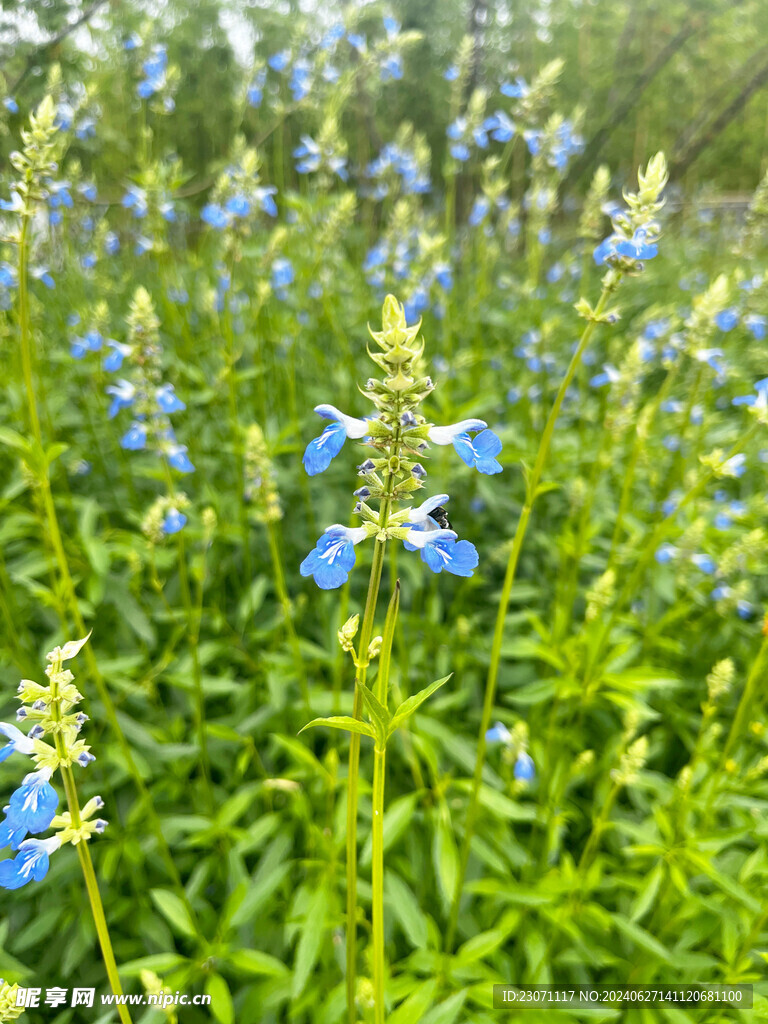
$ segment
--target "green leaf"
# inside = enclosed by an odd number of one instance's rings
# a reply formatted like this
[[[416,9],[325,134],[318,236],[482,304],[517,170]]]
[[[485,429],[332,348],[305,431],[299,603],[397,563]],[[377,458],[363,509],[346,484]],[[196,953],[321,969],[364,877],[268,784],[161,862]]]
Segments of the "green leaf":
[[[425,1015],[432,1005],[437,989],[438,983],[436,979],[431,979],[424,982],[402,1003],[397,1008],[394,1012],[389,1015],[388,1024],[421,1024]]]
[[[291,868],[292,862],[289,856],[292,845],[292,836],[282,833],[275,838],[263,856],[253,877],[251,888],[247,892],[240,905],[233,913],[231,919],[231,925],[234,929],[252,920],[280,885]]]
[[[313,720],[302,728],[299,732],[299,734],[312,727],[325,726],[340,730],[358,733],[375,739],[375,732],[370,724],[358,720],[350,716],[333,716],[325,718],[320,718]]]
[[[184,957],[179,954],[169,952],[155,954],[131,960],[119,965],[119,974],[126,976],[138,977],[143,970],[150,970],[162,975],[188,962]]]
[[[212,972],[207,978],[205,988],[206,994],[211,995],[211,1009],[214,1017],[221,1024],[234,1024],[234,1007],[228,985],[222,976]]]
[[[227,958],[234,967],[249,974],[278,977],[288,973],[288,967],[277,958],[261,951],[245,949],[231,951]]]
[[[372,722],[376,736],[376,744],[379,749],[384,749],[388,733],[391,717],[388,711],[379,701],[369,688],[364,685],[360,687],[365,705]]]
[[[463,989],[449,997],[429,1012],[419,1024],[455,1024],[460,1012],[463,1007],[468,995],[468,989]]]
[[[456,964],[463,966],[471,963],[479,959],[483,959],[498,948],[504,941],[508,933],[502,929],[493,929],[474,936],[465,942],[458,950],[455,957]]]
[[[171,891],[162,889],[152,889],[150,893],[152,900],[169,923],[176,931],[187,937],[194,938],[197,933],[186,906],[180,897]]]
[[[636,945],[649,954],[667,963],[674,963],[674,958],[672,953],[648,932],[619,913],[612,913],[610,917],[618,929]]]
[[[404,833],[411,824],[414,812],[420,793],[416,791],[395,799],[384,812],[383,843],[385,853]],[[370,865],[372,853],[372,844],[370,835],[360,855],[360,865],[365,866]]]
[[[416,694],[408,698],[400,705],[391,719],[389,730],[390,735],[408,719],[433,693],[447,682],[451,678],[452,673],[447,676],[433,682]]]
[[[385,899],[393,916],[402,929],[406,937],[413,947],[421,950],[427,946],[428,938],[428,921],[413,892],[400,876],[391,871],[385,871],[384,881]]]
[[[21,434],[7,427],[0,427],[0,444],[26,455],[31,452],[31,445]]]
[[[323,946],[328,905],[327,889],[323,886],[318,889],[309,905],[306,918],[301,928],[299,941],[297,946],[291,992],[292,999],[296,999],[301,995],[318,960]]]

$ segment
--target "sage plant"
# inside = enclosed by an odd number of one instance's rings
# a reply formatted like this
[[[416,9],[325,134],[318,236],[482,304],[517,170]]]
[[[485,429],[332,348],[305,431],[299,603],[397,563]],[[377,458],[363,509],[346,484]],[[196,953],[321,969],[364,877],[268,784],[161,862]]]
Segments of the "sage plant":
[[[21,784],[10,797],[0,829],[0,848],[9,849],[15,855],[0,862],[0,888],[18,889],[33,881],[40,882],[48,873],[51,856],[69,843],[77,849],[92,913],[110,985],[115,996],[123,994],[89,847],[92,837],[103,832],[107,824],[106,820],[94,816],[105,804],[100,796],[94,796],[81,807],[73,767],[85,768],[96,759],[79,733],[89,716],[76,708],[83,698],[75,685],[73,673],[63,665],[76,656],[89,638],[85,638],[55,647],[47,656],[47,686],[25,679],[19,683],[17,720],[32,723],[27,735],[12,724],[0,723],[0,734],[8,741],[0,750],[0,763],[17,753],[31,758],[36,770],[25,775]],[[58,814],[59,795],[50,782],[58,772],[64,790],[68,809]],[[117,1006],[123,1024],[130,1024],[130,1016],[125,1006]],[[36,838],[52,827],[54,833],[46,838]]]
[[[646,169],[638,171],[638,193],[625,192],[626,209],[616,213],[612,220],[612,232],[594,250],[595,264],[607,268],[602,280],[602,292],[594,308],[583,296],[576,304],[575,309],[587,322],[559,388],[542,434],[532,469],[525,468],[525,502],[515,529],[496,619],[479,733],[475,766],[445,947],[449,953],[452,949],[458,925],[459,908],[479,806],[480,789],[501,661],[501,651],[508,610],[520,554],[535,501],[549,487],[542,480],[554,432],[565,395],[572,383],[597,325],[616,323],[618,311],[607,306],[624,277],[641,273],[646,261],[657,256],[660,227],[657,218],[663,204],[661,196],[667,181],[666,160],[661,152],[650,160]]]
[[[419,374],[419,361],[424,349],[419,323],[408,327],[404,307],[390,294],[383,303],[381,331],[369,331],[377,349],[368,351],[384,377],[369,379],[361,392],[375,405],[374,416],[355,418],[330,405],[318,405],[315,411],[330,422],[321,435],[308,444],[303,461],[309,476],[325,471],[348,439],[360,440],[372,453],[357,466],[362,486],[355,491],[360,526],[330,525],[301,565],[301,575],[312,576],[321,589],[336,589],[346,582],[356,561],[356,545],[372,539],[374,546],[367,596],[357,647],[353,715],[312,721],[350,731],[346,844],[346,911],[347,915],[346,980],[348,1021],[356,1020],[357,809],[360,735],[368,735],[376,739],[377,765],[376,790],[381,806],[373,810],[383,815],[383,753],[389,735],[444,681],[438,681],[408,700],[391,717],[386,707],[386,677],[381,666],[377,697],[367,685],[368,665],[381,648],[381,640],[371,640],[387,542],[401,540],[408,551],[417,552],[432,572],[471,577],[480,560],[475,546],[452,531],[444,507],[450,498],[446,493],[430,497],[413,507],[413,496],[424,487],[426,472],[422,463],[430,444],[452,445],[464,463],[489,476],[500,472],[501,441],[481,419],[469,419],[446,426],[434,426],[418,411],[435,386],[430,377]],[[382,933],[377,926],[374,961],[376,1019],[384,1021]],[[343,645],[351,652],[359,621],[355,615],[339,635]],[[364,705],[371,716],[372,725],[361,721]],[[375,868],[377,880],[381,879],[380,862]],[[383,857],[382,844],[375,844]]]

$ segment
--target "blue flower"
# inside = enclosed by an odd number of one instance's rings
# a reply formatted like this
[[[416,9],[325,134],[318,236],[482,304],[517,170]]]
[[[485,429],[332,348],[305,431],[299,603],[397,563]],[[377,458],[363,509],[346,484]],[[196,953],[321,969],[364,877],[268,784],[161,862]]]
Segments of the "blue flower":
[[[121,343],[113,339],[107,339],[107,345],[112,351],[105,356],[103,363],[103,368],[108,372],[114,372],[121,369],[124,359],[132,353],[132,346]]]
[[[450,146],[450,153],[455,159],[461,162],[465,162],[469,160],[470,156],[470,151],[467,145],[463,143],[455,143]]]
[[[660,564],[667,564],[676,558],[679,554],[679,550],[668,542],[660,546],[655,553],[655,560]]]
[[[187,516],[175,508],[171,508],[167,513],[162,523],[161,528],[162,532],[169,536],[177,533],[187,524]]]
[[[28,831],[25,824],[15,822],[6,818],[0,825],[0,849],[9,847],[16,851],[27,836]]]
[[[131,406],[135,399],[136,390],[133,384],[126,380],[120,379],[115,384],[107,386],[106,393],[112,395],[112,400],[108,412],[108,418],[112,419],[123,409]]]
[[[300,572],[303,577],[312,576],[319,587],[324,590],[335,589],[345,583],[356,560],[354,546],[368,536],[365,527],[351,528],[338,524],[334,524],[326,529],[314,548],[301,564]]]
[[[739,323],[739,313],[735,308],[731,307],[723,310],[717,313],[714,318],[714,322],[719,329],[724,332],[729,332]]]
[[[514,122],[502,111],[496,111],[493,117],[494,124],[491,133],[493,140],[504,143],[510,141],[514,136],[516,129]]]
[[[141,450],[145,448],[147,439],[147,433],[146,426],[139,422],[134,422],[129,429],[123,436],[120,441],[120,445],[123,449],[130,450]]]
[[[12,114],[17,114],[19,110],[18,104],[14,98],[10,96],[6,96],[3,100],[3,105],[8,112]]]
[[[137,186],[130,186],[122,198],[121,203],[124,208],[132,210],[135,217],[141,219],[147,215],[148,209],[146,194],[144,190]]]
[[[348,416],[333,406],[329,405],[319,405],[313,410],[326,419],[333,421],[324,429],[323,433],[308,444],[302,460],[308,475],[313,476],[325,471],[342,448],[346,438],[360,439],[368,432],[367,421]]]
[[[0,887],[8,889],[17,889],[27,884],[31,881],[41,881],[48,872],[50,855],[60,847],[62,841],[57,835],[45,840],[28,839],[21,843],[16,857],[11,860],[6,860],[0,863]]]
[[[292,283],[294,279],[294,271],[291,262],[285,258],[276,258],[272,265],[272,284],[275,289],[281,289]]]
[[[532,780],[535,775],[535,768],[533,760],[526,751],[520,751],[516,760],[514,767],[514,776],[516,780],[526,782]]]
[[[717,568],[715,561],[708,554],[693,554],[691,557],[691,561],[700,571],[710,575],[715,573]]]
[[[518,76],[514,83],[506,82],[502,83],[500,87],[500,92],[507,97],[520,99],[525,97],[529,91],[529,87],[524,78]]]
[[[359,33],[348,32],[347,39],[351,46],[359,53],[364,53],[367,47],[366,37]]]
[[[22,826],[29,833],[36,834],[46,830],[50,825],[58,806],[59,798],[54,788],[50,785],[51,769],[44,769],[26,775],[21,786],[12,794],[6,812],[6,820],[16,832]]]
[[[229,198],[225,204],[225,208],[226,212],[236,217],[246,217],[250,212],[251,206],[249,201],[244,195],[236,195]]]
[[[383,25],[388,37],[391,38],[397,35],[400,29],[400,24],[397,19],[391,16],[383,16]]]
[[[631,239],[622,238],[617,241],[615,245],[615,251],[620,255],[626,258],[631,259],[641,260],[654,258],[658,252],[658,247],[655,243],[647,242],[647,231],[643,228],[637,228],[634,233]]]
[[[486,218],[490,209],[490,203],[486,196],[482,196],[476,198],[469,216],[468,222],[471,227],[479,226]]]
[[[502,444],[497,435],[489,429],[484,429],[472,439],[466,431],[458,433],[452,437],[451,442],[459,455],[468,466],[476,468],[481,474],[492,475],[502,472],[502,466],[495,457],[501,452]],[[438,443],[433,435],[434,431],[448,428],[432,428],[429,435],[430,439]]]
[[[446,81],[452,82],[457,80],[459,76],[460,72],[459,67],[455,64],[453,64],[444,72],[443,77]]]
[[[18,729],[12,725],[0,722],[0,735],[5,736],[8,741],[0,750],[0,764],[15,752],[31,755],[35,752],[34,743]]]
[[[210,203],[205,205],[201,211],[201,219],[212,227],[217,230],[224,230],[229,224],[230,218],[226,211],[217,203]]]
[[[273,197],[277,192],[276,186],[261,186],[255,189],[255,198],[262,211],[272,217],[276,217],[278,212],[276,203]]]
[[[155,398],[159,408],[164,413],[169,414],[186,409],[185,403],[176,396],[173,384],[167,383],[158,388],[155,393]]]
[[[109,231],[104,237],[104,248],[108,255],[114,255],[119,251],[120,245],[119,239],[115,232]]]
[[[281,72],[287,67],[291,56],[290,50],[286,50],[280,51],[270,56],[267,61],[269,67],[276,71]]]
[[[385,82],[389,80],[401,80],[403,77],[403,70],[402,59],[399,54],[392,54],[385,59],[381,68],[381,80]]]
[[[406,536],[406,541],[414,547],[420,549],[422,559],[432,571],[439,574],[444,569],[453,574],[464,577],[471,577],[479,561],[477,550],[471,542],[465,540],[457,541],[457,535],[453,530],[437,529],[426,529],[414,526]]]
[[[507,744],[511,743],[512,735],[508,728],[502,722],[496,722],[493,727],[488,730],[485,737],[487,743],[502,743]]]
[[[302,58],[297,61],[292,69],[289,85],[294,101],[298,102],[304,99],[310,93],[310,75],[311,69],[307,61]]]
[[[744,324],[750,331],[756,340],[765,340],[768,328],[768,317],[758,314],[748,314],[744,319]]]
[[[435,279],[442,289],[446,291],[452,290],[453,284],[453,278],[451,266],[442,262],[434,267]]]
[[[188,456],[186,445],[174,444],[167,450],[167,459],[170,466],[178,471],[185,474],[194,472],[195,468]]]

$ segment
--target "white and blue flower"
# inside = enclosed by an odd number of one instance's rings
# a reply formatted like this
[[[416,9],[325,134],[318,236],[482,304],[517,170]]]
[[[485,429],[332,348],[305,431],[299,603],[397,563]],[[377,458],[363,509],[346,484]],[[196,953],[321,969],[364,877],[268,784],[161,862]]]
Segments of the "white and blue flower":
[[[476,419],[467,419],[451,425],[438,427],[432,426],[428,434],[429,440],[438,445],[452,444],[459,455],[468,466],[476,468],[481,474],[492,475],[501,472],[503,468],[495,457],[501,452],[502,444],[497,435],[489,429],[484,421]],[[469,431],[481,431],[472,440]]]
[[[23,734],[19,729],[12,725],[0,722],[0,735],[5,736],[8,741],[0,750],[0,764],[16,752],[31,755],[35,750],[33,741]]]
[[[452,530],[432,528],[433,520],[428,520],[426,524],[412,527],[406,536],[404,543],[409,550],[419,549],[423,560],[432,571],[439,574],[444,569],[457,576],[471,577],[479,562],[479,557],[476,549],[472,543],[466,540],[458,541],[456,533]]]
[[[8,889],[18,889],[32,881],[41,881],[48,872],[51,854],[60,848],[61,840],[59,836],[54,836],[44,840],[28,839],[20,843],[18,855],[14,858],[0,862],[0,887]]]
[[[17,850],[26,833],[36,834],[46,830],[50,825],[58,806],[59,798],[54,788],[50,785],[51,769],[47,768],[29,774],[24,778],[21,786],[13,793],[5,810],[6,820],[0,827],[0,846],[8,845]]]
[[[325,590],[336,589],[345,583],[356,561],[355,546],[366,538],[368,534],[365,527],[351,528],[338,524],[334,524],[326,529],[314,548],[301,564],[300,572],[303,577],[312,576],[319,587]]]
[[[325,404],[316,406],[314,411],[324,418],[332,421],[324,430],[322,434],[308,444],[303,457],[303,463],[308,475],[313,476],[325,471],[342,448],[346,438],[358,439],[364,437],[369,430],[367,421],[346,415],[332,405]]]

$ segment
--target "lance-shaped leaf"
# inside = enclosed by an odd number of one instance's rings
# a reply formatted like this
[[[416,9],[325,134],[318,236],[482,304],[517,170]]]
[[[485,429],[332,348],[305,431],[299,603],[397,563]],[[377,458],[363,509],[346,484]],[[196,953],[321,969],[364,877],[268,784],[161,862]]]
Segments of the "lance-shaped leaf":
[[[364,685],[361,687],[364,704],[371,720],[375,735],[377,749],[384,750],[389,732],[391,717],[388,711],[369,688]]]
[[[451,678],[452,673],[443,678],[433,682],[422,690],[407,699],[401,704],[392,717],[389,726],[389,733],[390,735],[406,721],[431,695]]]
[[[350,716],[333,716],[325,718],[318,718],[305,725],[300,731],[300,733],[310,728],[320,726],[325,726],[344,731],[353,732],[375,738],[375,733],[372,726],[366,722],[360,721]]]

